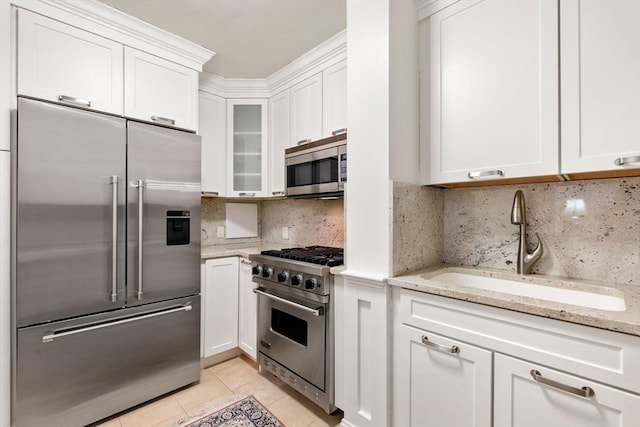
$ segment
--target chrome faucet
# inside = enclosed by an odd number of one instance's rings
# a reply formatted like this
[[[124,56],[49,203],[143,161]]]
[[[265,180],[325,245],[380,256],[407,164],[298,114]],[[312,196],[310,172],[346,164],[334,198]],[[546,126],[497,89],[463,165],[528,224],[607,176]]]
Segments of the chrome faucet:
[[[526,209],[524,195],[521,190],[517,190],[514,197],[511,215],[511,223],[515,225],[520,225],[520,230],[518,251],[517,258],[517,274],[529,274],[531,269],[543,254],[543,245],[537,233],[535,233],[539,243],[531,254],[528,254],[526,232]]]

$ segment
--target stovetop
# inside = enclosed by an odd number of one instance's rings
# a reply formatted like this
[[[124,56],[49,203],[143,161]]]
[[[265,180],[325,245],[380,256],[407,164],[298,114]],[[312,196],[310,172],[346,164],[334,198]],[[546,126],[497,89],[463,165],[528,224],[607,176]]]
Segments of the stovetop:
[[[310,246],[306,247],[300,247],[286,248],[278,250],[270,250],[262,251],[261,255],[271,256],[281,258],[288,259],[322,265],[330,267],[342,265],[344,262],[344,252],[343,248],[339,248],[322,246]]]

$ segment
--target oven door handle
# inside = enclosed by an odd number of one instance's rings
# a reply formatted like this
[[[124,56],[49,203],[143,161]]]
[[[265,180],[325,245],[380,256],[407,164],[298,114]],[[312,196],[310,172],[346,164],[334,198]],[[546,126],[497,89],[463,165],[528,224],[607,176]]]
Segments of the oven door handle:
[[[325,313],[322,307],[316,309],[310,308],[301,304],[280,297],[264,291],[259,288],[256,288],[252,290],[255,293],[280,302],[287,305],[303,310],[310,313],[315,316],[321,316]]]

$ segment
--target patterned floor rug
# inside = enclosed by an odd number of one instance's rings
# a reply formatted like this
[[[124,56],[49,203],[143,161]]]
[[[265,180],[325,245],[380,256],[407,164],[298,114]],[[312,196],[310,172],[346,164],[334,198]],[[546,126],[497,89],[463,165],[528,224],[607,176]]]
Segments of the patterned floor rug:
[[[188,420],[179,422],[177,426],[184,427],[284,427],[284,425],[279,421],[251,395],[250,395],[218,409],[213,409]]]

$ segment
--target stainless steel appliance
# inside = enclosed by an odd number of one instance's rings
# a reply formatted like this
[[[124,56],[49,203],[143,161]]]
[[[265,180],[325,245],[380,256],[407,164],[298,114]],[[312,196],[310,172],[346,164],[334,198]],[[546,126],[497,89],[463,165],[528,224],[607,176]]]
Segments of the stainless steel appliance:
[[[343,249],[313,246],[304,248],[292,248],[273,251],[264,251],[258,255],[251,255],[250,259],[253,263],[253,281],[259,285],[254,291],[258,294],[258,360],[260,371],[274,374],[320,407],[328,413],[335,412],[334,397],[334,320],[332,299],[333,277],[329,271],[331,266],[343,264]]]
[[[302,198],[337,197],[342,196],[344,192],[344,187],[347,180],[347,159],[346,132],[334,136],[286,149],[285,153],[286,175],[287,184],[286,193],[287,197]]]
[[[198,380],[199,376],[200,280],[200,143],[197,135],[54,104],[19,97],[17,117],[17,137],[13,148],[13,313],[15,329],[13,349],[13,424],[21,426],[78,426],[88,424]]]

